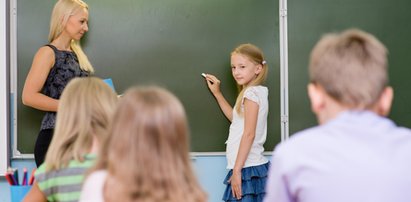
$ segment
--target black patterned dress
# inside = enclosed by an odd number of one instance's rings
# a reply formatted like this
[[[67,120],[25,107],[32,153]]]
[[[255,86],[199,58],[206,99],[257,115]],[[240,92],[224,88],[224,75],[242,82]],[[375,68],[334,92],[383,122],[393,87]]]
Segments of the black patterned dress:
[[[55,58],[55,62],[49,73],[44,85],[41,93],[55,99],[59,99],[64,89],[70,80],[76,77],[85,77],[90,75],[90,73],[81,69],[79,63],[78,59],[75,53],[71,51],[65,51],[59,50],[53,45],[49,44],[47,46],[54,50]],[[53,132],[55,126],[56,116],[56,112],[46,112],[43,118],[41,123],[40,132],[37,138],[35,148],[34,150],[35,160],[38,167],[44,160],[46,153],[52,138]]]

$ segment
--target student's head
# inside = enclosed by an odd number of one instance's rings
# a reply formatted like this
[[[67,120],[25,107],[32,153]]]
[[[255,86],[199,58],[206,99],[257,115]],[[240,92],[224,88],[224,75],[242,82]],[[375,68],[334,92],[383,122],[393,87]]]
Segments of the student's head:
[[[181,103],[173,94],[162,88],[153,87],[135,87],[128,90],[120,100],[109,131],[110,135],[100,153],[97,169],[103,168],[108,170],[110,176],[106,182],[106,201],[205,201],[205,195],[199,187],[192,170],[189,158],[188,127],[184,108]]]
[[[258,85],[262,84],[265,80],[267,75],[267,64],[264,58],[263,52],[259,48],[252,44],[241,44],[232,51],[231,56],[231,60],[232,74],[238,85],[243,86],[254,85]],[[237,79],[236,75],[239,75],[241,79]]]
[[[330,98],[346,108],[355,109],[372,109],[387,93],[392,94],[392,89],[387,87],[388,83],[387,62],[387,50],[383,44],[371,34],[355,29],[351,29],[340,33],[327,34],[316,44],[311,53],[309,68],[311,87],[321,88]]]
[[[254,86],[263,84],[267,76],[268,71],[268,67],[267,63],[264,58],[263,52],[259,48],[252,44],[241,44],[232,51],[231,56],[231,64],[232,74],[237,83],[240,92],[237,101],[237,111],[240,112],[240,107],[239,103],[242,99],[243,93],[246,87],[250,86]]]
[[[89,154],[93,141],[101,142],[105,139],[107,132],[107,127],[115,109],[117,97],[113,90],[102,80],[94,77],[86,77],[84,78],[75,78],[71,80],[64,90],[60,99],[53,138],[45,160],[46,164],[49,169],[59,169],[67,165],[68,162],[73,159],[82,161],[85,154]]]
[[[84,70],[92,72],[94,71],[87,57],[82,50],[79,42],[82,37],[88,30],[88,5],[81,0],[58,0],[54,7],[52,12],[50,24],[49,41],[51,43],[63,33],[71,38],[71,47],[76,54],[79,60],[80,66]]]

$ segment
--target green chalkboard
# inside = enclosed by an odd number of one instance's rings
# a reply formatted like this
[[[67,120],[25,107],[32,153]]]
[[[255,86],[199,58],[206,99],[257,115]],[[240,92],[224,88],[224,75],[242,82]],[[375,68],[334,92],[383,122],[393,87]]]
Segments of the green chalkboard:
[[[311,111],[306,90],[306,86],[308,82],[308,74],[307,69],[309,56],[311,49],[324,33],[339,31],[352,27],[362,29],[373,34],[385,44],[389,51],[389,62],[390,84],[394,87],[395,95],[393,106],[390,117],[400,125],[411,127],[411,108],[409,104],[411,97],[411,93],[409,89],[411,85],[411,54],[410,50],[411,46],[411,26],[410,22],[411,18],[411,0],[393,0],[389,1],[383,0],[305,0],[303,1],[288,1],[288,22],[289,56],[289,91],[290,134],[305,128],[316,124],[316,119]]]
[[[270,69],[267,84],[270,90],[269,98],[270,104],[268,135],[265,147],[270,151],[280,140],[279,55],[278,0],[169,0],[165,1],[145,0],[85,0],[89,5],[89,31],[82,41],[84,49],[95,68],[97,76],[104,78],[111,77],[119,94],[134,84],[155,84],[165,87],[178,96],[185,106],[189,120],[191,132],[191,147],[193,152],[217,152],[225,150],[225,141],[228,135],[229,123],[221,112],[200,74],[203,72],[215,74],[222,80],[222,90],[230,102],[234,104],[237,90],[231,75],[229,56],[231,49],[242,43],[252,43],[260,47],[265,53]],[[43,113],[21,104],[21,91],[33,57],[38,48],[47,43],[50,15],[55,1],[45,0],[17,0],[17,86],[18,90],[17,101],[17,149],[22,153],[32,153]]]

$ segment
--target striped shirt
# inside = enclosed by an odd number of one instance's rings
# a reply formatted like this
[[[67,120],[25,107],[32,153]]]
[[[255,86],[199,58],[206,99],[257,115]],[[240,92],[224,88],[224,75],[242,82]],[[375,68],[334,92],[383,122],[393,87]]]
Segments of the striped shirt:
[[[85,158],[85,162],[79,162],[74,160],[70,161],[68,167],[58,170],[52,170],[46,172],[46,165],[42,164],[37,170],[35,174],[35,178],[38,185],[40,189],[45,195],[48,201],[77,202],[79,199],[85,172],[94,164],[96,155],[88,154]]]

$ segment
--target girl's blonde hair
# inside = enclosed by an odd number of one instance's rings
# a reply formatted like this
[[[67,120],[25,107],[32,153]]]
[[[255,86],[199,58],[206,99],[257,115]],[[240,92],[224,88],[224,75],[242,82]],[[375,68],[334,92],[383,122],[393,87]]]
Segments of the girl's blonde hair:
[[[112,115],[114,113],[117,97],[113,90],[105,83],[100,79],[91,77],[75,78],[71,80],[64,90],[60,99],[56,121],[56,126],[52,140],[45,159],[46,167],[47,170],[57,170],[66,167],[71,160],[83,161],[84,155],[89,153],[92,145],[93,138],[97,138],[98,143],[105,139],[107,131],[107,126]]]
[[[255,86],[263,84],[265,82],[268,72],[268,67],[267,63],[264,58],[263,52],[256,46],[252,44],[246,43],[248,44],[242,44],[237,47],[232,51],[231,55],[236,54],[240,54],[246,57],[251,61],[256,64],[261,64],[262,68],[261,72],[257,75],[255,79],[248,84],[245,88],[241,85],[237,85],[239,92],[239,94],[236,100],[236,105],[235,103],[237,113],[241,114],[241,104],[243,95],[246,88],[250,86]]]
[[[102,148],[95,170],[104,169],[108,170],[108,177],[105,183],[104,199],[109,202],[120,201],[124,202],[135,201],[146,202],[150,201],[175,202],[202,202],[207,200],[206,195],[199,185],[193,172],[189,156],[188,126],[184,109],[180,101],[172,94],[163,88],[153,87],[136,87],[129,89],[121,99],[114,116],[113,122],[109,130],[109,137]]]
[[[50,30],[48,39],[50,43],[58,37],[62,32],[70,16],[81,9],[88,9],[88,5],[81,0],[58,0],[58,2],[56,3],[52,12],[50,24]],[[77,56],[78,60],[79,60],[80,68],[91,73],[95,71],[91,64],[86,55],[83,51],[80,45],[80,41],[72,40],[70,46]]]

